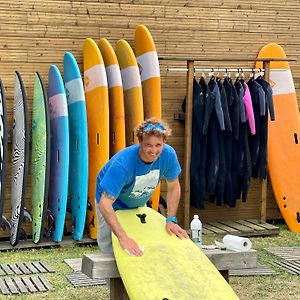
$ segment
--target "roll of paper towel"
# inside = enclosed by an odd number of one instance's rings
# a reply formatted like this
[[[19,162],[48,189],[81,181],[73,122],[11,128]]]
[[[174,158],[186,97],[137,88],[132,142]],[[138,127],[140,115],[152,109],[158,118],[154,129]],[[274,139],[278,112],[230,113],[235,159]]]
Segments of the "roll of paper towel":
[[[225,235],[223,238],[223,245],[221,246],[227,247],[225,248],[229,250],[240,251],[247,251],[251,249],[252,248],[252,244],[250,240],[247,238],[231,235]]]

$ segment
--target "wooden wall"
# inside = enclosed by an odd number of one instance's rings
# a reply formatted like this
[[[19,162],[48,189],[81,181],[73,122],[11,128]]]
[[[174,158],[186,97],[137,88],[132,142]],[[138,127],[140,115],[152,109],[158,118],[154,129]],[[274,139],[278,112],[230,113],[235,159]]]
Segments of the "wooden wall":
[[[97,40],[105,36],[114,46],[118,39],[125,38],[133,45],[134,31],[137,24],[145,24],[150,30],[156,43],[158,53],[160,57],[176,58],[181,57],[208,57],[255,58],[260,48],[267,43],[276,42],[283,46],[288,56],[299,59],[300,51],[299,17],[300,5],[298,0],[249,1],[223,0],[208,1],[182,0],[141,0],[102,1],[90,0],[85,1],[69,0],[62,1],[52,0],[22,0],[8,1],[0,0],[0,75],[5,87],[9,118],[9,134],[11,135],[13,99],[14,70],[18,70],[21,74],[27,91],[30,113],[32,106],[34,72],[38,71],[47,85],[47,75],[50,64],[57,64],[61,71],[64,51],[72,51],[82,68],[82,48],[84,39],[88,36]],[[186,67],[185,63],[173,61],[161,61],[163,108],[163,116],[170,124],[173,129],[173,135],[168,142],[176,148],[181,162],[183,162],[184,148],[184,126],[182,122],[173,120],[173,114],[181,111],[181,103],[185,94],[186,74],[166,72],[168,67]],[[205,210],[198,212],[204,220],[259,218],[259,183],[253,179],[247,203],[238,203],[236,209],[218,208],[208,203]],[[281,217],[278,213],[270,185],[268,185],[268,218]],[[207,62],[197,67],[252,67],[254,63],[221,63]],[[297,94],[300,100],[300,62],[292,62],[291,66],[294,77]],[[5,215],[9,218],[10,198],[10,167],[6,190]],[[30,177],[29,175],[27,194],[27,206],[30,207]],[[182,206],[179,210],[179,218],[182,222]]]

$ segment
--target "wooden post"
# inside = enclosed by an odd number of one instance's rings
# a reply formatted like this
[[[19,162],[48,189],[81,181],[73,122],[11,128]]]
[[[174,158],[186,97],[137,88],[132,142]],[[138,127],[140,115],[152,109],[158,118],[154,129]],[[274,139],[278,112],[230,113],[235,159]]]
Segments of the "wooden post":
[[[261,182],[261,196],[260,215],[260,222],[262,223],[266,222],[266,211],[267,193],[267,176],[266,179],[262,179]],[[270,61],[265,61],[263,62],[264,74],[265,80],[269,82],[270,78]]]
[[[185,144],[184,167],[184,192],[183,196],[184,200],[184,228],[187,229],[189,228],[190,210],[190,170],[191,152],[192,130],[192,116],[193,94],[193,87],[194,65],[194,60],[188,60],[187,63],[188,73],[187,71],[186,94],[186,98],[185,121]]]

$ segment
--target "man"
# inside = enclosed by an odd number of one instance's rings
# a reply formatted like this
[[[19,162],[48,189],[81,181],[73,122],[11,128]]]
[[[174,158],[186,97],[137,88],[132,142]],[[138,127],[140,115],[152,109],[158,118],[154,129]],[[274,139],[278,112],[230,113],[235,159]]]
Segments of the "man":
[[[139,143],[128,147],[115,154],[110,160],[102,169],[97,177],[96,190],[96,194],[98,225],[98,243],[99,247],[103,253],[112,253],[111,230],[116,235],[120,243],[121,247],[131,255],[137,256],[141,256],[143,253],[136,241],[129,237],[118,221],[114,210],[125,209],[131,209],[144,206],[157,186],[161,178],[165,178],[167,182],[167,193],[168,215],[166,222],[166,229],[169,234],[174,234],[181,238],[188,238],[187,233],[177,223],[176,214],[180,198],[180,187],[178,176],[181,170],[175,151],[172,147],[166,144],[166,138],[170,134],[170,130],[166,124],[152,117],[140,124],[136,129],[136,133]]]

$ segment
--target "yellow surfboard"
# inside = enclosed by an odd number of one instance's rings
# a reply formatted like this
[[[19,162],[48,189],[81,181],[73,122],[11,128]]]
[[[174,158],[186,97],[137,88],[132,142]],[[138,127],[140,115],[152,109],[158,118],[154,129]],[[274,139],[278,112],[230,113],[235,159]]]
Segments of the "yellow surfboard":
[[[128,43],[128,42],[122,39],[117,42],[116,47],[116,54],[119,64],[121,70],[121,74],[124,94],[125,118],[126,138],[126,145],[129,146],[138,142],[137,138],[135,137],[134,130],[144,119],[143,100],[141,83],[139,71],[136,59],[132,49]]]
[[[119,221],[129,236],[135,240],[142,247],[144,247],[144,254],[140,257],[135,257],[130,255],[122,249],[117,238],[112,235],[114,253],[119,271],[130,300],[155,300],[159,299],[186,300],[202,299],[209,300],[232,300],[239,299],[230,286],[202,251],[189,239],[181,240],[175,236],[170,236],[165,229],[165,218],[151,208],[144,207],[131,210],[120,210],[116,212]],[[142,223],[138,215],[146,214],[145,219],[146,223]]]
[[[270,64],[270,84],[272,85],[276,120],[268,123],[268,170],[272,186],[278,206],[287,225],[292,232],[300,232],[300,167],[300,150],[299,146],[300,132],[300,123],[299,112],[295,89],[289,63],[272,61]],[[258,54],[258,58],[286,58],[286,55],[282,47],[275,43],[271,43],[263,47]],[[262,68],[262,63],[257,63],[256,68]]]
[[[108,93],[107,80],[104,63],[99,49],[94,40],[88,38],[84,41],[83,52],[84,80],[86,102],[88,126],[89,158],[88,208],[87,213],[87,221],[90,232],[90,236],[93,240],[97,238],[97,220],[95,208],[95,196],[96,178],[99,172],[109,158],[109,112]]]
[[[150,32],[147,27],[143,25],[136,26],[135,35],[135,52],[140,72],[142,87],[144,110],[144,114],[145,120],[152,117],[161,118],[161,92],[160,73],[158,57],[155,45]],[[153,194],[151,198],[152,206],[153,209],[158,210],[160,194],[160,185],[158,185]]]
[[[109,97],[109,109],[110,131],[110,156],[112,156],[126,146],[125,135],[125,122],[124,99],[121,74],[120,69],[116,55],[114,50],[108,40],[103,38],[99,41],[98,45],[104,61],[107,76]]]

